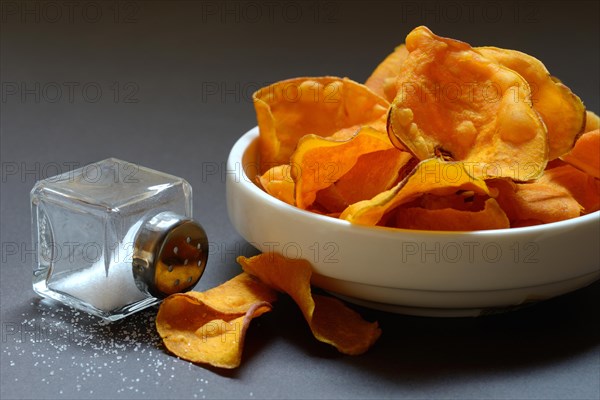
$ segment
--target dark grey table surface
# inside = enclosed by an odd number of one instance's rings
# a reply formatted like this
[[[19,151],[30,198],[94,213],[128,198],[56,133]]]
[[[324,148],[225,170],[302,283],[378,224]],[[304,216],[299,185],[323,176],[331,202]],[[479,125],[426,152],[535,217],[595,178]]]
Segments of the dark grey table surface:
[[[261,398],[598,399],[600,395],[600,283],[558,298],[513,312],[477,318],[441,319],[405,316],[358,308],[367,319],[378,319],[384,333],[377,344],[364,356],[348,357],[313,339],[294,305],[284,298],[275,310],[254,322],[247,337],[242,367],[230,372],[197,366],[168,355],[162,347],[153,326],[154,308],[117,323],[99,325],[98,320],[39,299],[30,288],[32,267],[29,192],[36,180],[112,156],[184,177],[194,186],[194,216],[204,225],[215,247],[199,289],[203,291],[239,273],[234,257],[248,247],[229,222],[225,205],[224,162],[236,138],[256,124],[250,94],[260,86],[285,78],[299,76],[338,75],[364,81],[376,64],[416,26],[424,23],[441,35],[458,38],[475,45],[493,45],[521,50],[538,57],[597,113],[599,106],[599,2],[382,1],[378,2],[304,1],[262,2],[222,1],[95,1],[75,2],[51,1],[1,1],[1,238],[1,398]]]

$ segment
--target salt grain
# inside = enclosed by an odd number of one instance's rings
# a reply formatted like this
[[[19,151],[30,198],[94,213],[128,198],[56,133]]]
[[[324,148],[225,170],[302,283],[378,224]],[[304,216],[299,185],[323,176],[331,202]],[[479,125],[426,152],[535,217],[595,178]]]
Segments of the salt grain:
[[[190,363],[173,358],[165,353],[154,325],[155,310],[142,311],[117,324],[100,325],[97,318],[54,304],[51,309],[45,299],[39,303],[31,303],[35,316],[28,315],[20,322],[22,335],[8,337],[14,339],[13,343],[3,342],[2,357],[6,356],[8,365],[18,364],[19,368],[30,368],[28,380],[31,385],[43,385],[46,397],[79,398],[83,396],[92,397],[114,398],[149,397],[160,387],[175,389],[181,385],[182,372],[194,371],[198,380],[207,388],[206,371]],[[113,382],[99,393],[96,387],[99,380]],[[189,398],[206,390],[197,388],[184,395]],[[20,382],[17,377],[11,377],[10,382]],[[22,356],[28,354],[32,359]]]

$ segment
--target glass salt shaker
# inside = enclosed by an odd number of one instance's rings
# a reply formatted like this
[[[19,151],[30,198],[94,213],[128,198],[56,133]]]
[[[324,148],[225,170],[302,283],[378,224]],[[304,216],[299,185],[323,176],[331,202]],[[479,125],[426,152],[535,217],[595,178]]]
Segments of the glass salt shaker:
[[[111,321],[117,320],[157,303],[170,294],[187,291],[194,287],[204,272],[208,255],[208,239],[202,227],[192,219],[192,187],[183,179],[113,158],[99,162],[37,182],[31,192],[33,242],[37,252],[33,275],[33,289],[38,294]]]

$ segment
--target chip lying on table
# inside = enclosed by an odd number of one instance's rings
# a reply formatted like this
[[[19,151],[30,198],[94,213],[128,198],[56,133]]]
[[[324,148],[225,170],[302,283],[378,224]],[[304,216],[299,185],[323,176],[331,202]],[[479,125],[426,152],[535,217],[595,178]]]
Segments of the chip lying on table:
[[[238,257],[244,272],[219,286],[203,292],[193,292],[174,294],[163,301],[156,318],[156,326],[166,348],[174,354],[183,359],[222,368],[237,368],[241,361],[245,335],[252,319],[272,310],[278,292],[286,293],[296,302],[316,339],[333,346],[342,353],[352,355],[362,354],[370,348],[382,333],[376,322],[370,323],[335,298],[312,294],[310,284],[312,268],[308,261],[288,259],[276,253],[264,253],[250,258]]]
[[[458,231],[499,229],[555,222],[598,211],[600,203],[600,138],[597,115],[586,110],[581,99],[550,73],[541,61],[522,52],[494,47],[472,47],[464,42],[435,35],[427,27],[421,26],[408,33],[405,44],[401,44],[377,66],[364,85],[345,78],[323,77],[297,78],[276,83],[257,91],[254,97],[259,130],[259,155],[262,171],[256,183],[272,196],[299,208],[360,224],[407,229]]]

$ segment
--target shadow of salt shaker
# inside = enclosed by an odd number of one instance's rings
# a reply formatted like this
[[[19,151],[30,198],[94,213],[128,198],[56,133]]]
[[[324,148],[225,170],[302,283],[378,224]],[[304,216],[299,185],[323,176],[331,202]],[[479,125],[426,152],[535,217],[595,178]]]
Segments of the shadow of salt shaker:
[[[192,188],[184,179],[110,157],[105,160],[37,182],[31,192],[31,205],[33,229],[33,243],[36,250],[36,261],[33,273],[33,290],[41,296],[50,298],[110,321],[118,320],[157,303],[169,295],[190,290],[197,284],[205,269],[208,256],[208,238],[202,226],[192,219]]]

